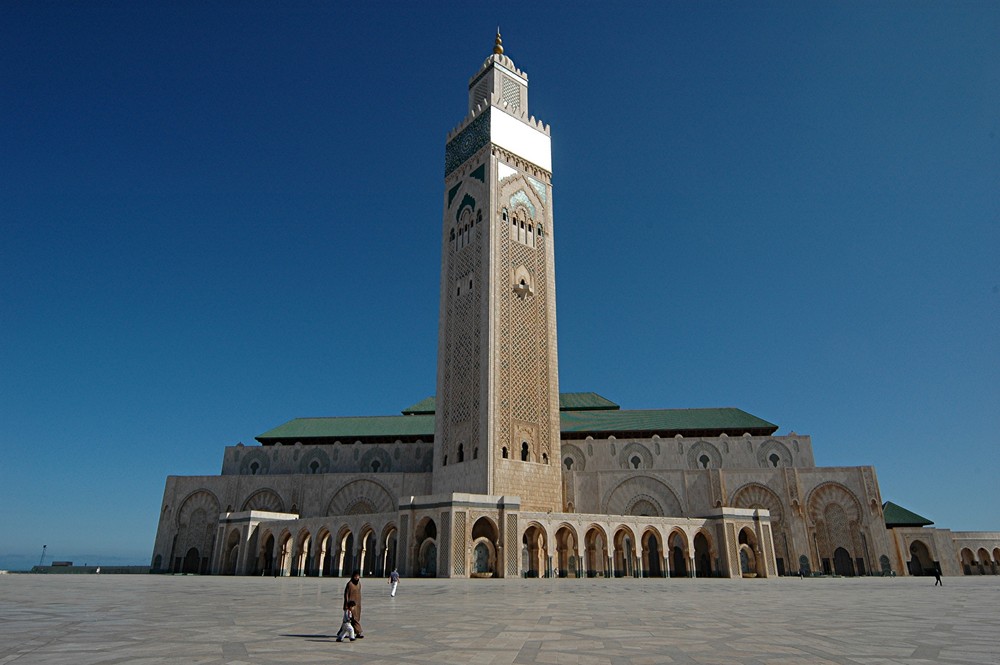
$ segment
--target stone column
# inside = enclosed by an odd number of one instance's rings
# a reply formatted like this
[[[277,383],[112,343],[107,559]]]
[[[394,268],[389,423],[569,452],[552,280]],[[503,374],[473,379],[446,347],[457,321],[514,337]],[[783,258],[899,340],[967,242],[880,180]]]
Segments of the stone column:
[[[693,554],[689,556],[688,563],[688,578],[695,578],[696,576],[695,558]]]

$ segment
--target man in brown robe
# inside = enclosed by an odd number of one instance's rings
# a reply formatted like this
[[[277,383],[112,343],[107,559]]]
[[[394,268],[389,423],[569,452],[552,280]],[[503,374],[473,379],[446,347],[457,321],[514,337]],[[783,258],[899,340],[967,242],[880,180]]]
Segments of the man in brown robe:
[[[347,610],[349,601],[354,601],[355,605],[351,608],[353,613],[352,624],[355,630],[356,638],[360,639],[364,637],[361,623],[362,607],[362,598],[360,580],[360,570],[354,570],[350,579],[345,587],[344,598],[344,610]]]

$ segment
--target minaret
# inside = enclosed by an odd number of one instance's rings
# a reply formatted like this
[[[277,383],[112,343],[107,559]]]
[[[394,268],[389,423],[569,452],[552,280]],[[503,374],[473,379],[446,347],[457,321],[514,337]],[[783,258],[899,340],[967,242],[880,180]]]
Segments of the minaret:
[[[433,492],[520,496],[522,510],[563,511],[562,502],[553,241],[550,128],[528,114],[528,77],[505,55],[498,29],[493,51],[469,82],[469,111],[465,119],[448,135],[446,148]]]

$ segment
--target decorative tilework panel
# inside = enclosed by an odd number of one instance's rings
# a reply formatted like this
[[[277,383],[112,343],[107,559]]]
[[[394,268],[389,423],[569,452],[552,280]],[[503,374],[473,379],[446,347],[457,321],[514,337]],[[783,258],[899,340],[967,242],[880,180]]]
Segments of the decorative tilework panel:
[[[490,132],[490,113],[482,113],[446,145],[445,166],[445,177],[464,163],[481,148],[489,142]]]

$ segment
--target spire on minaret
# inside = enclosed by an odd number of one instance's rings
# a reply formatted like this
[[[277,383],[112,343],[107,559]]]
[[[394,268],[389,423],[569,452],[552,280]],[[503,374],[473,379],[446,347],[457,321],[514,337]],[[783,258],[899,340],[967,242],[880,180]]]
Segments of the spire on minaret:
[[[503,55],[504,51],[502,44],[502,40],[499,25],[498,24],[494,47],[493,49],[493,53],[499,55]]]

